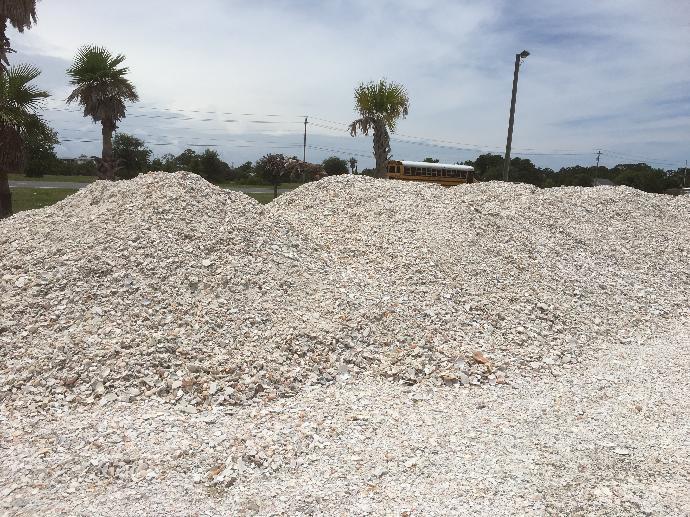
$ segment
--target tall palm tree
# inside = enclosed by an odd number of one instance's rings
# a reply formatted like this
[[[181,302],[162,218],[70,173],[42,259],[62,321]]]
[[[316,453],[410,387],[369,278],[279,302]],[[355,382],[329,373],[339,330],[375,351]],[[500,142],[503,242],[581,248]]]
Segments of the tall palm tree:
[[[125,101],[137,102],[139,98],[134,87],[126,76],[129,71],[128,67],[119,67],[125,59],[123,54],[113,55],[105,48],[96,46],[83,46],[78,51],[73,64],[66,72],[71,78],[70,83],[76,87],[67,99],[67,103],[78,102],[83,108],[85,117],[92,117],[93,121],[102,125],[102,158],[96,158],[99,179],[115,180],[116,165],[113,155],[112,136],[117,127],[117,122],[124,118],[126,113]]]
[[[42,102],[50,94],[29,83],[40,75],[40,70],[33,65],[14,65],[0,74],[0,219],[12,215],[12,205],[11,192],[8,181],[8,173],[21,171],[24,167],[25,163],[24,141],[27,135],[52,135],[52,131],[36,113]]]
[[[409,100],[406,90],[402,85],[381,79],[377,82],[361,83],[355,91],[355,102],[360,118],[351,123],[349,129],[352,136],[356,136],[358,131],[367,136],[371,130],[373,134],[373,147],[376,164],[376,177],[386,177],[386,162],[389,158],[390,148],[390,140],[389,131],[394,133],[398,118],[405,118],[409,111]]]
[[[7,24],[9,22],[11,26],[18,30],[20,33],[27,29],[31,28],[32,23],[36,23],[37,19],[36,14],[36,0],[0,0],[0,73],[6,72],[9,65],[7,54],[14,52],[10,46],[10,41],[6,34]]]

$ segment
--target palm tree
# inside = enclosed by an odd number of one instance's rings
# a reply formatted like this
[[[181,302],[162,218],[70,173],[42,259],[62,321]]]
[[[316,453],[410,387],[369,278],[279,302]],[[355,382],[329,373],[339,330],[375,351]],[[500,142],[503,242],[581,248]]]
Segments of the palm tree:
[[[10,67],[0,74],[0,219],[12,215],[12,205],[11,192],[8,181],[8,173],[21,171],[24,167],[25,163],[24,141],[27,135],[53,135],[52,131],[36,113],[43,99],[50,95],[46,92],[29,83],[40,75],[40,70],[34,66],[22,64]]]
[[[356,174],[357,172],[357,162],[356,158],[352,157],[349,160],[350,170],[351,168],[351,174]]]
[[[37,19],[36,14],[36,0],[0,0],[0,73],[6,72],[9,65],[7,54],[14,52],[10,45],[10,41],[6,34],[7,22],[20,33],[27,29],[31,28],[32,23],[36,23]]]
[[[123,54],[113,55],[105,48],[96,46],[84,46],[79,49],[72,66],[66,72],[71,78],[70,83],[76,87],[67,99],[67,103],[78,102],[83,108],[85,117],[92,116],[93,122],[102,124],[102,158],[96,158],[99,179],[115,180],[116,165],[113,155],[112,136],[117,127],[117,122],[124,118],[126,113],[125,101],[137,102],[139,99],[133,84],[126,78],[129,68],[120,66],[126,58]]]
[[[395,83],[388,83],[384,78],[377,82],[361,83],[355,91],[356,109],[361,117],[350,124],[349,129],[352,136],[356,136],[358,130],[366,136],[373,130],[373,147],[376,164],[376,177],[386,177],[386,162],[389,158],[390,148],[390,142],[389,131],[394,132],[398,118],[406,118],[409,110],[409,100],[406,90],[402,85]]]

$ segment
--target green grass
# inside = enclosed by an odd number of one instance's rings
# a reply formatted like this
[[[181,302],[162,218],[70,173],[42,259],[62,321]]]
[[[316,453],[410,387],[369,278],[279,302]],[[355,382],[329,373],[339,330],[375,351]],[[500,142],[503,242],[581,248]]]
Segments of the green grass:
[[[262,204],[266,204],[272,201],[273,199],[273,193],[248,193],[249,196],[252,197]]]
[[[77,176],[55,175],[46,175],[42,177],[27,177],[21,174],[9,174],[8,176],[10,181],[31,181],[56,182],[90,183],[96,181],[96,176]],[[219,182],[215,184],[222,187],[261,188],[268,189],[273,187],[269,184],[253,184],[241,182]],[[281,189],[293,189],[299,187],[303,183],[295,182],[283,183],[278,187]]]
[[[22,211],[40,208],[51,205],[59,201],[76,192],[74,189],[43,189],[21,188],[13,188],[12,193],[13,209],[15,213]],[[273,193],[253,193],[247,194],[263,204],[267,204],[273,200]]]
[[[8,176],[10,181],[32,181],[55,182],[89,183],[96,180],[96,176],[77,176],[55,175],[46,175],[42,177],[27,177],[21,174],[9,174]]]
[[[22,211],[45,207],[53,204],[76,192],[76,189],[43,189],[21,188],[12,188],[12,200],[14,214]]]

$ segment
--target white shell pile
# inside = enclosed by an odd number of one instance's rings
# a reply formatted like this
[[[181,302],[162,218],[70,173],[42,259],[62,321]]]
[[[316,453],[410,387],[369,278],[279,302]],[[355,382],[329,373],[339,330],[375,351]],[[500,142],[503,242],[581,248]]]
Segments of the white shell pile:
[[[38,407],[63,403],[99,404],[153,397],[173,402],[189,413],[201,406],[244,403],[294,394],[306,384],[329,384],[365,374],[411,384],[426,382],[437,385],[506,384],[545,374],[559,375],[584,354],[593,354],[608,341],[627,339],[630,330],[653,329],[667,320],[687,314],[690,204],[685,199],[645,194],[629,188],[570,188],[539,190],[523,185],[492,183],[446,188],[342,175],[309,184],[264,207],[242,194],[223,191],[188,173],[150,173],[128,182],[98,183],[47,209],[22,213],[0,224],[0,347],[0,400]]]
[[[21,213],[0,224],[0,515],[483,515],[689,515],[688,470],[690,335],[690,199],[648,194],[622,187],[541,189],[494,182],[451,188],[343,176],[308,184],[263,207],[244,195],[221,190],[189,173],[151,173],[126,182],[97,183],[50,208]]]

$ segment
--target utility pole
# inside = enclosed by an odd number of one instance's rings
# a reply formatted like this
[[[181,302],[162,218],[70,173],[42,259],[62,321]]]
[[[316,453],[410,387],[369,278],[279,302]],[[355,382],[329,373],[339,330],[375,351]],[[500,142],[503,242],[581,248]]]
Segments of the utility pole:
[[[526,59],[530,54],[528,51],[524,50],[520,53],[516,54],[514,72],[511,101],[508,132],[504,165],[503,178],[504,181],[508,181],[508,175],[510,167],[510,154],[511,150],[515,108],[519,69],[522,60]]]
[[[303,154],[303,162],[306,162],[306,151],[307,131],[308,118],[309,117],[305,116],[304,123],[304,133]]]
[[[683,186],[684,188],[688,185],[686,184],[687,178],[687,160],[685,160],[685,164],[683,182]]]
[[[595,185],[596,187],[596,178],[598,178],[598,172],[600,160],[601,152],[601,150],[598,150],[597,153],[596,162],[595,177],[593,182]]]

